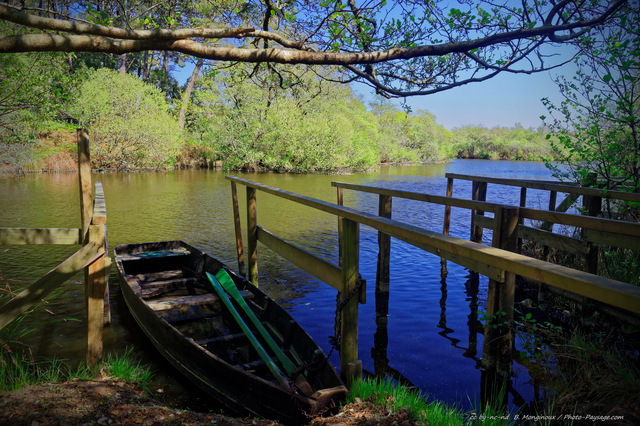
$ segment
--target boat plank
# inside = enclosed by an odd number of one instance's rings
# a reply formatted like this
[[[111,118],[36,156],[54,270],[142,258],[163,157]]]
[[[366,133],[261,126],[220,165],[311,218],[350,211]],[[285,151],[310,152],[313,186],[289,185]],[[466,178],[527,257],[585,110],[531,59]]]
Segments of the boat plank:
[[[246,334],[242,333],[238,333],[234,334],[231,334],[218,336],[210,338],[198,340],[195,342],[200,345],[204,345],[212,343],[227,342],[239,339],[246,338]]]
[[[191,253],[189,251],[180,249],[174,249],[170,250],[162,250],[145,252],[135,253],[130,253],[119,256],[122,261],[130,261],[152,259],[168,257],[189,255]]]
[[[193,276],[188,278],[181,278],[150,282],[142,285],[141,287],[142,297],[147,298],[162,296],[180,289],[186,288],[195,289],[194,285],[197,281]]]
[[[221,300],[218,296],[211,293],[206,293],[204,294],[169,297],[162,299],[147,301],[146,302],[149,307],[155,311],[159,311],[170,310],[186,306],[197,306],[216,303]],[[248,298],[252,297],[252,292],[245,290],[240,293],[244,296],[242,297]]]
[[[142,285],[158,281],[162,281],[174,279],[185,278],[185,272],[181,270],[165,270],[167,271],[151,272],[153,273],[136,274],[132,276]]]

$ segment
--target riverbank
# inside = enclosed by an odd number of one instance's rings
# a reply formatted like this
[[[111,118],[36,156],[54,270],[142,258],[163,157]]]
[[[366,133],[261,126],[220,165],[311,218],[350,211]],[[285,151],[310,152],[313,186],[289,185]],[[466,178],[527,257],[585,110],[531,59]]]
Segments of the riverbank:
[[[216,413],[206,413],[168,407],[144,391],[141,387],[110,377],[104,377],[98,380],[74,380],[62,383],[49,383],[31,386],[16,391],[0,394],[0,424],[39,426],[54,425],[72,426],[89,424],[112,425],[156,425],[170,423],[188,426],[205,424],[228,425],[281,425],[276,421],[261,419],[231,417]],[[311,425],[365,425],[369,424],[396,425],[405,425],[414,424],[406,411],[392,413],[364,401],[346,405],[336,416],[311,419]]]

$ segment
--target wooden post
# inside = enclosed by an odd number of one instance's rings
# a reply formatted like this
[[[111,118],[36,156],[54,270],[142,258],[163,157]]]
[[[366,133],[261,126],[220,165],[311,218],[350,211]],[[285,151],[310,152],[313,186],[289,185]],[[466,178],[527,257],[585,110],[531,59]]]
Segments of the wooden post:
[[[557,199],[557,191],[550,191],[549,198],[548,211],[555,211],[556,207]],[[548,262],[551,255],[551,251],[549,246],[545,245],[543,249],[543,260]],[[553,231],[554,222],[546,222],[542,224],[541,229],[545,231]]]
[[[85,286],[87,309],[87,346],[86,363],[89,368],[95,367],[102,358],[103,350],[104,306],[105,284],[105,257],[104,253],[98,260],[88,266],[88,279]],[[97,245],[102,250],[104,250],[105,234],[105,225],[90,225],[88,234],[89,242]]]
[[[557,191],[550,191],[549,198],[548,211],[556,211],[557,195]],[[540,230],[541,229],[547,231],[552,231],[554,224],[553,222],[544,222],[541,226]]]
[[[343,233],[341,258],[343,285],[343,289],[340,294],[341,298],[341,303],[345,302],[340,313],[341,346],[340,350],[341,356],[341,373],[345,381],[349,383],[353,380],[361,378],[356,376],[358,370],[349,365],[358,361],[358,307],[359,299],[355,293],[358,280],[359,246],[359,223],[348,219],[343,219]]]
[[[380,360],[385,360],[384,364],[388,365],[387,351],[388,341],[388,323],[389,301],[390,291],[389,287],[390,275],[390,236],[378,230],[378,245],[379,249],[376,276],[375,298],[376,320],[376,330],[374,334],[374,346],[372,350],[374,361],[374,366],[377,367]],[[392,196],[386,195],[379,195],[379,216],[387,218],[391,218],[392,214]],[[376,368],[376,373],[383,370]]]
[[[378,297],[378,293],[389,293],[389,279],[390,271],[389,267],[390,259],[390,237],[388,234],[378,231],[378,245],[379,249],[377,266],[376,283],[376,301]],[[391,218],[392,210],[392,197],[388,195],[379,195],[379,216],[386,218]],[[387,297],[387,304],[388,302],[388,295]]]
[[[347,364],[345,376],[346,380],[346,387],[351,388],[354,383],[362,378],[363,371],[362,360],[356,360],[358,361],[351,362]]]
[[[584,271],[593,274],[598,274],[598,264],[599,250],[597,245],[587,241],[584,264]],[[583,196],[583,210],[585,214],[595,217],[601,216],[602,201],[602,197],[590,196]],[[582,186],[593,187],[597,187],[597,175],[594,173],[590,173],[587,178],[586,183]],[[585,239],[585,231],[583,228],[582,233],[582,238]]]
[[[79,184],[80,195],[81,223],[83,241],[86,241],[88,229],[91,221],[92,211],[92,192],[91,169],[90,160],[89,139],[87,129],[77,129],[78,155],[78,162]]]
[[[499,369],[503,375],[509,376],[512,361],[513,339],[512,331],[513,323],[513,312],[515,289],[515,273],[505,271],[504,282],[500,283],[490,279],[487,300],[487,315],[490,319],[485,330],[483,353],[483,363],[487,369]],[[519,217],[519,207],[503,206],[498,209],[495,216],[495,225],[492,246],[504,250],[513,251],[517,250],[517,228]]]
[[[258,240],[257,229],[257,220],[256,197],[256,189],[247,186],[246,190],[247,212],[248,244],[248,280],[257,287],[258,283],[257,238]]]
[[[475,210],[471,210],[471,235],[470,240],[474,242],[482,242],[483,228],[475,225],[475,215],[483,216],[485,211]],[[472,200],[477,201],[486,201],[487,186],[487,182],[482,182],[472,181]]]
[[[520,190],[520,201],[519,206],[523,208],[527,207],[526,206],[527,198],[527,188],[523,186]],[[517,253],[521,253],[522,251],[522,239],[519,238],[517,244]],[[520,218],[518,222],[521,225],[525,224],[524,223],[524,219]]]
[[[244,258],[241,225],[239,207],[237,191],[236,183],[231,181],[232,203],[233,207],[234,223],[236,242],[238,265],[239,274],[244,275]]]
[[[446,205],[444,210],[443,227],[443,235],[449,235],[450,229],[451,209],[451,205]],[[450,177],[447,180],[446,193],[446,197],[452,197],[454,179]],[[447,262],[445,258],[441,258],[441,273],[446,274],[447,272]]]
[[[445,235],[449,235],[450,227],[451,209],[451,205],[446,205],[444,210],[443,233]],[[454,178],[448,178],[447,180],[446,193],[446,197],[452,197]]]
[[[338,236],[339,266],[341,266],[342,258],[342,250],[343,228],[343,218],[338,215]],[[343,188],[337,186],[337,204],[343,207]]]

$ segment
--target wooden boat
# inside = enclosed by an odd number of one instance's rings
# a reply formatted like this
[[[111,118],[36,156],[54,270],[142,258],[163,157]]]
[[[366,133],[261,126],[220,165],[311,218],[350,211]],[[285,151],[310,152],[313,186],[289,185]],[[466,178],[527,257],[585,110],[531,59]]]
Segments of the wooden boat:
[[[133,317],[160,353],[181,372],[198,386],[237,414],[257,416],[290,424],[301,424],[316,416],[334,411],[346,393],[346,389],[324,353],[314,341],[286,311],[260,290],[213,258],[180,240],[150,243],[119,245],[114,250],[123,296]],[[240,299],[251,312],[244,313],[235,300],[229,310],[226,305],[234,297],[216,292],[213,280],[228,280],[227,285],[238,287]],[[263,328],[278,348],[274,349],[262,338],[258,328]],[[250,317],[255,314],[260,324],[253,324]],[[258,341],[258,347],[253,347],[251,335]],[[249,332],[242,331],[242,321]]]

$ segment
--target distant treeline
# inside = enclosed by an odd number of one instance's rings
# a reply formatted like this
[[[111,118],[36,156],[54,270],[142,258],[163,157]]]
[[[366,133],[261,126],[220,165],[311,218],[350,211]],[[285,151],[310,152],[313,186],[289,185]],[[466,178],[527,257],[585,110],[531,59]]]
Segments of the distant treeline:
[[[454,158],[535,159],[551,155],[544,129],[465,127],[450,131],[436,123],[436,117],[425,111],[407,112],[382,99],[367,105],[352,92],[349,86],[334,84],[327,81],[336,70],[322,68],[323,76],[304,67],[289,67],[276,70],[271,67],[239,64],[226,68],[201,68],[193,80],[193,87],[179,87],[169,72],[163,76],[161,70],[148,75],[147,82],[137,75],[95,65],[90,56],[58,54],[2,55],[0,92],[6,94],[0,101],[0,163],[5,170],[63,170],[73,168],[75,149],[73,131],[78,125],[88,128],[92,144],[92,166],[97,169],[131,170],[221,166],[233,170],[268,170],[294,172],[352,170],[366,169],[381,163],[414,163],[443,161]]]

